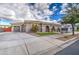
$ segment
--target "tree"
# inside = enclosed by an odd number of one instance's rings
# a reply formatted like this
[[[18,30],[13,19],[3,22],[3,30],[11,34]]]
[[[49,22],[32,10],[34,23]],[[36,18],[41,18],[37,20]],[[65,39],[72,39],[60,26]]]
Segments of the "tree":
[[[79,7],[78,6],[79,4],[73,3],[69,3],[66,8],[66,14],[63,18],[62,22],[60,23],[71,24],[72,26],[72,35],[74,35],[74,27],[76,23],[79,23]]]

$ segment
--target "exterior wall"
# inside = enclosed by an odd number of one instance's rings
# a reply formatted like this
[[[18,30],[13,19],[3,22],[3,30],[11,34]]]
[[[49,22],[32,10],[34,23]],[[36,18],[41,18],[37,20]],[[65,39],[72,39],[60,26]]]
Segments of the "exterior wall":
[[[42,25],[42,32],[46,32],[46,26],[44,25]]]
[[[60,27],[56,26],[55,27],[55,31],[58,32],[58,28]]]
[[[43,26],[39,24],[37,25],[38,27],[38,31],[36,32],[42,32],[42,27],[40,26]]]
[[[72,27],[71,24],[65,24],[61,26],[61,28],[67,28],[67,32],[72,32]],[[77,30],[77,27],[76,26],[74,26],[74,30]],[[63,31],[63,32],[66,32],[66,31]],[[62,31],[62,30],[61,30]]]
[[[14,31],[14,27],[12,25],[12,29],[11,27],[12,33]]]
[[[50,28],[50,32],[60,32],[60,26],[54,25],[50,25],[49,28]],[[54,28],[53,29],[53,27],[54,27]]]
[[[60,26],[53,25],[52,25],[44,24],[46,25],[42,25],[42,32],[46,32],[46,26],[50,27],[49,28],[49,32],[52,32],[53,31],[52,28],[54,26],[55,30],[54,32],[58,32],[58,27],[60,30]]]
[[[49,25],[49,32],[52,32],[52,28],[51,30],[52,26],[53,25]]]
[[[72,32],[72,27],[69,27],[68,30],[68,32]],[[74,30],[77,30],[77,27],[74,27]]]
[[[25,31],[26,29],[26,32],[31,32],[32,26],[32,24],[28,23],[26,25]]]

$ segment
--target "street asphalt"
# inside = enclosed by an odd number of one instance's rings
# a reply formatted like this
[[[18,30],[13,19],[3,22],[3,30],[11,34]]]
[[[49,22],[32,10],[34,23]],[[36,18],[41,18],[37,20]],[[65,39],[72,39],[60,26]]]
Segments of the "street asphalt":
[[[66,48],[62,50],[55,54],[58,55],[79,55],[79,40],[77,41],[71,45]]]

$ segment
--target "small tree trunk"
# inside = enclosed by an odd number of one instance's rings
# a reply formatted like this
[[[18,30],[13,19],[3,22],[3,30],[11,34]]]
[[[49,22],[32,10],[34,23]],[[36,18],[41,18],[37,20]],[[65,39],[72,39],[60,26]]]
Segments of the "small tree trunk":
[[[70,24],[72,25],[72,35],[74,35],[74,24]]]

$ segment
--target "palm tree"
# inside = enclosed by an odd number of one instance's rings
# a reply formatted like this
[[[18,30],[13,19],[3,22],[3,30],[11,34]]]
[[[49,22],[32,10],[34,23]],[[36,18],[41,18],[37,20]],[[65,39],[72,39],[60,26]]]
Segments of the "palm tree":
[[[79,23],[79,10],[78,6],[79,4],[71,3],[69,3],[66,8],[67,12],[66,10],[66,14],[63,18],[62,22],[60,23],[71,24],[72,26],[72,35],[74,35],[74,27],[76,23]]]

